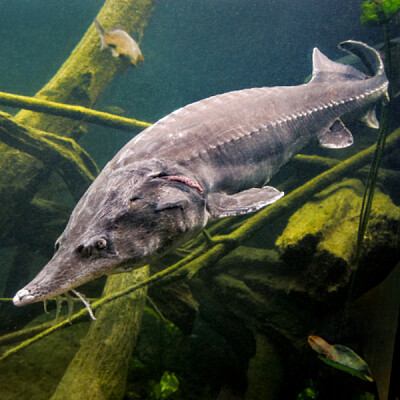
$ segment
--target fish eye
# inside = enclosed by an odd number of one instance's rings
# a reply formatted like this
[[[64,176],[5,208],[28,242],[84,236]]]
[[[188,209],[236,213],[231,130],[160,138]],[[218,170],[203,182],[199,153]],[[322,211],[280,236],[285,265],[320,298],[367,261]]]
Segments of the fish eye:
[[[55,243],[54,248],[55,252],[57,252],[59,250],[60,246],[60,242],[58,239]]]
[[[96,248],[100,250],[103,250],[107,245],[107,240],[105,238],[101,238],[96,241]]]

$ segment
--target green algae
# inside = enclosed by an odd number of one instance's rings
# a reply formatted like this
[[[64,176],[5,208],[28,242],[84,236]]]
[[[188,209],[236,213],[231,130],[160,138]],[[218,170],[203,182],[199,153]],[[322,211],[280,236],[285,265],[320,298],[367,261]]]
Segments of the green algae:
[[[361,13],[360,20],[363,25],[376,26],[382,25],[388,22],[391,18],[397,14],[400,9],[400,0],[366,0],[361,5]]]
[[[72,139],[25,127],[17,123],[6,114],[0,112],[0,137],[3,143],[12,146],[42,162],[50,170],[55,164],[59,168],[72,194],[79,199],[82,188],[87,187],[99,172],[97,166],[88,154]]]
[[[281,248],[295,245],[308,234],[318,238],[317,251],[326,251],[350,263],[354,254],[358,229],[358,220],[364,187],[361,181],[354,179],[350,179],[335,184],[322,191],[290,217],[289,223],[284,232],[275,243]],[[374,199],[370,223],[372,227],[378,220],[387,219],[397,221],[400,209],[394,205],[388,196],[377,190]]]

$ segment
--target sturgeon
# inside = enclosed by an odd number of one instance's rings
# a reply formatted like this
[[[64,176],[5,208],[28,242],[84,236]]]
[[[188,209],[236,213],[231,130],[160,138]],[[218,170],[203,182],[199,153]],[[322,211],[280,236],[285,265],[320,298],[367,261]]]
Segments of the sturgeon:
[[[276,201],[283,196],[282,192],[265,184],[277,170],[314,138],[318,138],[323,147],[342,148],[353,144],[353,136],[340,120],[341,116],[358,110],[370,126],[377,128],[378,124],[373,109],[378,100],[387,97],[388,82],[382,61],[377,51],[362,42],[347,41],[340,44],[340,48],[358,56],[369,70],[367,75],[350,66],[331,61],[316,48],[313,52],[313,70],[311,82],[297,86],[253,88],[230,92],[205,99],[176,110],[142,132],[125,145],[105,167],[77,204],[64,231],[56,242],[54,256],[32,281],[17,293],[13,299],[14,305],[21,306],[56,296],[103,275],[128,271],[143,266],[200,233],[211,218],[220,218],[254,212]]]

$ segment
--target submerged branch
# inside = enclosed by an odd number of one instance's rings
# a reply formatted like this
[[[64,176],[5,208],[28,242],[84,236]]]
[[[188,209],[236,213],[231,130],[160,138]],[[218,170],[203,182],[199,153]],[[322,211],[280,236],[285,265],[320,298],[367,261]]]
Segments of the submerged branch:
[[[82,192],[82,187],[85,188],[92,182],[99,172],[96,164],[86,152],[72,139],[26,127],[16,122],[7,114],[0,112],[0,140],[11,147],[30,155],[52,168],[55,164],[64,174],[65,181],[69,187],[72,194],[79,200]]]
[[[137,128],[144,129],[152,125],[151,123],[146,122],[120,116],[87,108],[82,106],[70,105],[40,99],[32,97],[18,95],[0,92],[0,104],[7,106],[20,108],[42,113],[69,118],[87,123],[95,124],[126,131],[130,131]]]

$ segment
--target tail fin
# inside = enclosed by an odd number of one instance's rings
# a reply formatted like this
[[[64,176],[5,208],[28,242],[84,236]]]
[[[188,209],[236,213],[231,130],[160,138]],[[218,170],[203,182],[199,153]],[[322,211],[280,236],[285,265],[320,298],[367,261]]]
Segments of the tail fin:
[[[385,74],[384,70],[384,66],[381,58],[378,51],[362,42],[350,40],[343,42],[339,44],[339,48],[349,53],[357,56],[363,63],[367,69],[369,74],[373,76],[380,76]]]
[[[106,32],[96,18],[94,21],[94,22],[96,29],[100,38],[101,42],[100,50],[103,50],[108,47],[107,46],[106,40],[105,38]]]

